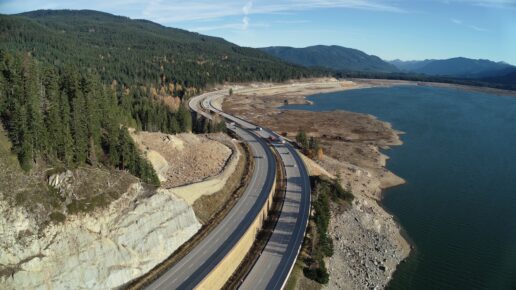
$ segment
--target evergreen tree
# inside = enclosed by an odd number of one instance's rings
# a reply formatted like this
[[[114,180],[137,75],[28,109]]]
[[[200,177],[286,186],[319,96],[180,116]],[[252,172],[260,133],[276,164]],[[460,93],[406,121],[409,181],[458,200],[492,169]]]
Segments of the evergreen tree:
[[[24,96],[23,98],[26,103],[27,113],[27,122],[28,130],[24,141],[31,143],[27,145],[34,151],[32,156],[38,155],[44,152],[47,146],[47,132],[43,121],[42,110],[44,98],[44,94],[39,77],[38,69],[32,61],[26,61],[22,67],[22,71],[24,86]]]
[[[70,106],[68,97],[67,97],[65,92],[60,92],[60,101],[59,105],[61,114],[61,124],[59,127],[61,136],[58,140],[59,144],[57,153],[59,159],[65,163],[65,165],[71,165],[73,161],[74,151],[74,140],[72,134],[72,123]]]
[[[86,109],[86,105],[84,97],[82,92],[78,91],[77,90],[75,98],[72,101],[72,128],[74,143],[74,159],[75,163],[80,164],[85,163],[87,159],[88,153],[88,132],[87,125],[88,121]]]
[[[307,147],[308,149],[308,141],[306,133],[304,130],[300,130],[296,136],[296,140],[301,147],[306,149]]]
[[[309,139],[308,144],[308,148],[311,150],[317,151],[318,150],[320,146],[319,141],[318,139],[312,136]]]
[[[63,72],[58,72],[54,68],[41,66],[29,57],[13,57],[0,51],[0,117],[12,143],[12,150],[18,157],[21,167],[25,170],[30,170],[35,160],[44,160],[51,163],[60,162],[67,166],[99,162],[128,171],[150,184],[159,185],[159,180],[150,163],[141,155],[124,124],[132,125],[139,123],[139,127],[146,125],[160,130],[179,132],[185,128],[191,127],[191,122],[183,113],[181,126],[177,121],[179,115],[172,112],[162,104],[143,97],[136,102],[131,99],[125,101],[125,108],[118,104],[116,89],[103,86],[98,77],[90,75],[81,76],[74,68],[68,68]],[[137,117],[135,121],[131,119],[133,115]]]
[[[186,109],[184,105],[180,106],[177,112],[177,118],[180,128],[182,132],[191,132],[192,130],[192,119],[190,111]]]
[[[97,148],[96,145],[100,143],[100,128],[101,130],[100,114],[99,99],[103,98],[98,96],[102,95],[102,91],[99,87],[100,85],[96,79],[92,76],[88,76],[82,79],[82,89],[85,95],[85,102],[87,125],[87,129],[88,159],[91,163],[95,163],[97,159],[96,157],[97,151],[96,153]]]
[[[61,116],[60,100],[59,89],[56,76],[54,70],[48,70],[44,73],[46,74],[45,83],[44,82],[45,87],[46,97],[48,101],[48,105],[46,113],[45,124],[48,134],[48,155],[58,159],[60,147],[65,145],[64,144],[63,124]]]

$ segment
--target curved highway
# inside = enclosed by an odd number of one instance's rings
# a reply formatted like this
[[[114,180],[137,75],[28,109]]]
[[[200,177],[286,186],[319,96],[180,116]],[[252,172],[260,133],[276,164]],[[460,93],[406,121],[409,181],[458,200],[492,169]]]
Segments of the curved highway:
[[[195,248],[176,264],[147,287],[147,289],[194,289],[227,254],[250,226],[267,200],[276,176],[276,165],[274,157],[268,146],[263,140],[247,130],[236,127],[232,129],[244,140],[249,144],[253,155],[262,157],[255,158],[253,174],[249,183],[244,193],[227,215]]]
[[[233,247],[249,227],[267,200],[276,176],[276,166],[274,157],[270,148],[264,140],[270,136],[281,137],[269,130],[257,130],[255,125],[239,118],[226,114],[213,104],[214,99],[224,97],[227,93],[220,91],[216,91],[192,98],[190,102],[191,109],[208,118],[213,118],[205,109],[218,113],[239,126],[227,126],[246,142],[250,145],[252,153],[256,157],[252,177],[243,195],[220,224],[187,255],[146,288],[149,289],[193,289],[213,270]],[[242,282],[241,289],[282,289],[293,267],[302,244],[308,220],[310,207],[310,183],[307,171],[303,162],[295,149],[289,144],[273,143],[274,147],[278,152],[285,167],[287,180],[285,201],[276,226],[264,250],[250,272]]]
[[[304,163],[296,150],[288,143],[272,143],[279,154],[286,171],[286,193],[282,210],[275,228],[264,250],[250,272],[241,284],[240,289],[283,289],[295,263],[303,241],[310,210],[310,182],[308,173]],[[256,128],[256,126],[246,121],[222,112],[220,108],[215,105],[213,101],[224,96],[220,94],[211,94],[203,100],[203,107],[209,108],[243,127],[250,128]],[[274,137],[279,141],[282,137],[266,128],[257,133],[264,138]]]

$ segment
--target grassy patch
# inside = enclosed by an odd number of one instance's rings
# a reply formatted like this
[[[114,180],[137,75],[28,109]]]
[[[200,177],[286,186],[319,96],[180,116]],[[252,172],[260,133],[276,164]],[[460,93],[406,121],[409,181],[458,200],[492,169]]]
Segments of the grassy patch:
[[[65,221],[66,220],[66,216],[60,212],[54,212],[49,215],[50,221],[57,223],[60,223]]]
[[[111,170],[103,168],[80,168],[75,171],[72,190],[76,198],[67,206],[69,213],[74,214],[82,212],[90,212],[98,208],[102,208],[107,207],[113,201],[118,199],[122,194],[126,192],[132,183],[137,182],[137,178],[123,171]]]

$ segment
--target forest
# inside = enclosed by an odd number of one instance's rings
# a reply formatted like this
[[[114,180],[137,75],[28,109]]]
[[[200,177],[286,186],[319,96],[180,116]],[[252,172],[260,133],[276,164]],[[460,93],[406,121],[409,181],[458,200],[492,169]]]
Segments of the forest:
[[[85,164],[101,164],[127,170],[149,184],[158,185],[159,181],[150,163],[143,157],[131,138],[125,125],[129,125],[127,120],[142,119],[147,126],[172,126],[155,123],[155,119],[145,118],[164,107],[154,105],[151,101],[135,100],[130,109],[122,107],[120,95],[116,90],[102,84],[98,76],[90,74],[84,75],[73,69],[67,69],[60,72],[50,65],[43,65],[26,55],[13,55],[0,50],[0,118],[13,145],[12,150],[17,156],[22,168],[27,171],[39,160],[52,164],[73,167]],[[174,113],[168,112],[166,117],[175,119],[177,130],[187,131],[191,128],[190,115],[186,108]]]
[[[186,105],[189,97],[200,92],[208,86],[225,82],[264,81],[279,81],[319,75],[324,73],[287,64],[256,50],[237,46],[222,39],[165,27],[148,21],[131,19],[94,11],[42,10],[15,15],[0,15],[0,119],[13,145],[12,149],[24,170],[28,171],[39,161],[71,167],[76,167],[84,164],[112,166],[130,172],[150,184],[158,185],[159,181],[155,172],[131,139],[128,128],[168,133],[225,131],[224,121],[214,123],[194,119]]]
[[[114,80],[123,85],[142,85],[159,87],[164,80],[178,83],[187,88],[200,88],[225,82],[268,81],[281,81],[325,74],[325,73],[285,63],[256,49],[241,47],[219,38],[202,35],[184,30],[166,27],[144,20],[134,20],[101,12],[84,10],[77,11],[63,10],[41,10],[15,15],[0,15],[0,46],[10,52],[16,51],[29,53],[38,60],[52,64],[60,68],[71,66],[91,72],[97,73],[104,82],[109,83]]]

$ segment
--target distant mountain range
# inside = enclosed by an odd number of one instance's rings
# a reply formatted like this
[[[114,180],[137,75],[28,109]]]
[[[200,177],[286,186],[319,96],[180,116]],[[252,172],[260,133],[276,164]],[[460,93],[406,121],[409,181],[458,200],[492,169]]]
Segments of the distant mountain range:
[[[442,60],[405,61],[397,60],[389,62],[355,49],[333,45],[329,46],[321,45],[299,48],[279,46],[256,49],[238,46],[223,39],[162,26],[145,20],[135,20],[90,10],[41,10],[15,15],[0,15],[0,50],[16,53],[26,53],[39,60],[60,67],[71,65],[99,74],[104,81],[110,82],[114,80],[123,84],[144,83],[153,83],[165,76],[169,79],[198,88],[214,83],[270,80],[279,81],[325,75],[348,77],[395,78],[435,81],[460,81],[482,85],[498,85],[516,89],[516,67],[503,62],[470,59],[461,57]]]
[[[414,78],[423,80],[442,81],[453,79],[480,85],[500,85],[507,88],[514,88],[516,84],[516,67],[504,62],[498,62],[482,59],[472,59],[461,57],[446,59],[430,59],[418,61],[404,61],[400,60],[386,61],[376,56],[367,54],[359,50],[334,45],[330,46],[318,45],[302,48],[278,46],[259,48],[265,53],[290,63],[307,67],[320,67],[334,70],[345,75],[354,75],[363,77]]]
[[[504,75],[511,72],[511,70],[516,69],[516,67],[503,62],[494,62],[489,60],[479,59],[478,60],[461,57],[453,58],[441,60],[406,61],[396,60],[389,62],[403,72],[431,75],[432,76],[444,76],[466,78],[473,78],[477,79],[500,76]]]
[[[302,48],[298,48],[278,46],[259,48],[263,51],[273,56],[290,63],[310,67],[322,67],[342,71],[369,72],[379,72],[384,73],[399,72],[398,68],[394,65],[387,62],[376,56],[367,54],[359,50],[333,45],[331,46],[318,45]]]

